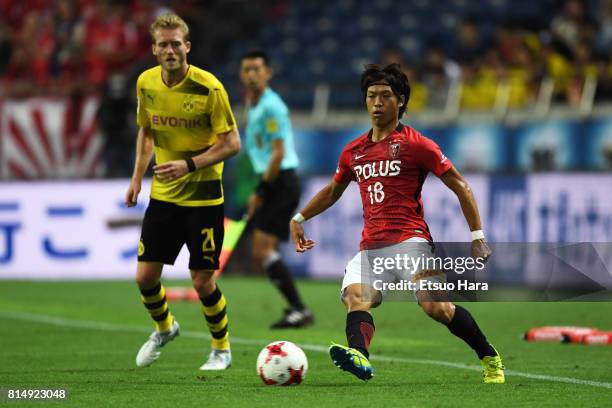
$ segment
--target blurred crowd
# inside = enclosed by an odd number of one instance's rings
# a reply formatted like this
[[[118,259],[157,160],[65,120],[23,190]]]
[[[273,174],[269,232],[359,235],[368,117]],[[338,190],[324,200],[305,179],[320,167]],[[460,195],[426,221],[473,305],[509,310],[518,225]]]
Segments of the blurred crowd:
[[[199,0],[173,1],[139,0],[124,1],[112,0],[0,0],[0,83],[2,94],[13,97],[40,95],[62,96],[96,92],[120,94],[142,69],[152,64],[148,27],[156,15],[172,10],[185,17],[191,27],[194,44],[190,59],[195,65],[217,66],[230,57],[228,44],[240,45],[242,39],[256,40],[259,26],[265,23],[280,24],[283,20],[283,11],[274,17],[275,10],[299,9],[302,4],[289,1]],[[594,85],[594,100],[612,100],[612,0],[559,0],[549,15],[523,21],[495,21],[494,30],[483,34],[482,19],[464,17],[457,23],[452,41],[437,42],[433,39],[423,46],[419,60],[405,57],[399,49],[389,48],[382,53],[381,62],[401,62],[413,85],[412,109],[443,108],[453,84],[461,84],[460,105],[462,109],[489,109],[505,97],[510,107],[528,107],[539,95],[544,78],[552,80],[554,101],[579,105],[586,83]]]
[[[459,110],[490,110],[502,104],[507,108],[530,109],[544,96],[554,103],[580,106],[587,99],[612,102],[612,0],[459,0],[403,0],[340,0],[336,2],[305,2],[290,0],[0,0],[0,97],[21,98],[36,96],[67,97],[76,104],[89,94],[99,96],[97,123],[104,137],[106,172],[108,177],[129,175],[134,147],[134,84],[138,74],[155,63],[151,50],[149,27],[156,16],[173,10],[184,18],[190,26],[193,46],[189,58],[190,63],[210,69],[227,85],[235,103],[240,97],[237,68],[240,55],[254,47],[264,48],[271,55],[276,72],[274,85],[293,109],[311,109],[317,83],[331,84],[330,103],[332,108],[362,109],[361,94],[355,82],[365,63],[401,63],[411,81],[412,93],[409,110],[416,111],[428,108],[446,109],[453,98]],[[435,23],[418,17],[419,13],[436,19]]]
[[[152,63],[149,32],[149,26],[156,16],[171,10],[184,17],[189,24],[196,44],[190,57],[193,63],[207,64],[216,59],[224,58],[227,42],[245,35],[251,35],[256,26],[251,15],[256,14],[256,2],[238,1],[210,1],[194,0],[172,1],[138,0],[125,1],[115,0],[0,0],[0,84],[4,95],[15,97],[25,97],[35,95],[61,96],[100,91],[112,80],[116,86],[124,83],[116,75],[131,77]]]
[[[113,1],[39,0],[35,1],[14,1],[2,2],[0,27],[1,57],[2,65],[0,69],[5,94],[14,97],[23,97],[35,95],[50,95],[57,96],[91,92],[100,89],[114,73],[126,71],[148,51],[147,25],[154,11],[150,2],[123,2]]]
[[[566,0],[561,2],[557,11],[540,19],[546,25],[542,28],[532,22],[510,21],[497,25],[490,36],[483,35],[477,20],[466,18],[457,25],[454,41],[450,44],[438,44],[434,41],[427,46],[422,64],[412,64],[405,62],[401,52],[393,48],[383,51],[383,61],[402,63],[411,81],[413,93],[410,109],[417,110],[427,107],[443,108],[447,101],[450,86],[454,83],[460,84],[459,102],[462,110],[484,110],[493,108],[500,97],[505,97],[510,108],[530,107],[537,99],[544,79],[548,79],[552,86],[552,101],[576,106],[580,104],[586,84],[591,83],[594,101],[612,101],[612,0],[602,0],[591,10],[582,0]]]
[[[254,35],[257,29],[258,2],[241,0],[210,1],[198,0],[165,1],[149,0],[120,1],[116,0],[0,0],[0,97],[23,98],[38,96],[65,97],[77,104],[89,95],[98,96],[100,102],[97,116],[99,128],[104,136],[106,173],[109,177],[129,175],[134,147],[135,81],[140,72],[156,64],[151,52],[149,26],[156,16],[171,11],[183,16],[189,25],[194,46],[189,57],[189,62],[205,67],[220,59],[226,58],[227,43],[240,42],[242,38]]]

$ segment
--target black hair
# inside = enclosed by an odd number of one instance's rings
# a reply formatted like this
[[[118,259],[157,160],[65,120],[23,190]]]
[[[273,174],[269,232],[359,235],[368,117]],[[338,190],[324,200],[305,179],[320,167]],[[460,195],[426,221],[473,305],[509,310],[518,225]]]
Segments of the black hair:
[[[256,49],[248,52],[243,55],[240,61],[242,61],[246,59],[254,59],[261,58],[266,66],[269,66],[269,58],[266,52],[262,50]]]
[[[399,119],[403,116],[410,97],[410,85],[407,77],[402,70],[400,65],[396,63],[392,63],[383,68],[382,66],[373,64],[371,65],[366,65],[365,69],[361,76],[361,88],[364,100],[366,97],[368,88],[373,85],[377,85],[381,84],[390,86],[392,91],[399,100],[404,99],[404,103],[400,106],[399,113]]]

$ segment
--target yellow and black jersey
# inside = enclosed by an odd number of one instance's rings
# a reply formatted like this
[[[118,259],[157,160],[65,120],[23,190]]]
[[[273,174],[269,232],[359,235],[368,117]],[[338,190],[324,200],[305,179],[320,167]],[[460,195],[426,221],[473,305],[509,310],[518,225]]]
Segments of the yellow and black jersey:
[[[137,120],[139,126],[152,129],[155,148],[155,160],[158,165],[173,160],[189,158],[201,153],[217,142],[217,135],[228,132],[236,127],[236,122],[230,106],[227,93],[220,81],[213,74],[190,65],[184,80],[170,88],[163,82],[161,67],[157,66],[142,73],[137,80],[137,97],[138,101]],[[223,169],[223,162],[190,173],[170,183],[162,183],[154,176],[151,189],[151,198],[184,206],[209,206],[223,203],[222,173]]]

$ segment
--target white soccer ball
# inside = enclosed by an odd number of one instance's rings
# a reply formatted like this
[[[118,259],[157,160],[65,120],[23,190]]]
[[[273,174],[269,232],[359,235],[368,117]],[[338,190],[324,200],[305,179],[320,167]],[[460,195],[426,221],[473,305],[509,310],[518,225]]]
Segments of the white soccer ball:
[[[269,344],[260,351],[257,361],[257,373],[262,380],[267,385],[299,385],[305,377],[308,367],[308,362],[305,353],[297,346],[293,343],[288,341],[277,341]]]

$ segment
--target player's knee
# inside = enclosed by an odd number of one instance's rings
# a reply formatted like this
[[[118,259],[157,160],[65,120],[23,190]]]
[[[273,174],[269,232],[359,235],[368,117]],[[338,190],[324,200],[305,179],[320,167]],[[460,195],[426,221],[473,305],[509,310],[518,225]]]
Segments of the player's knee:
[[[155,268],[149,267],[143,267],[139,266],[136,275],[136,282],[140,289],[148,289],[154,287],[158,283],[160,279],[161,271],[159,271]]]
[[[447,323],[451,321],[453,312],[452,304],[449,302],[420,302],[419,304],[425,313],[433,319],[442,323]]]
[[[273,248],[269,248],[261,237],[257,236],[253,238],[252,256],[254,261],[259,265],[265,268],[264,264],[272,251],[273,252]]]
[[[280,259],[280,255],[277,251],[273,250],[268,250],[264,252],[263,251],[261,258],[260,265],[266,270]]]
[[[345,291],[342,296],[342,300],[346,307],[349,312],[354,311],[360,311],[358,310],[366,311],[370,309],[370,305],[369,302],[365,302],[362,297],[361,293],[357,292]]]
[[[427,302],[419,301],[418,304],[424,312],[426,314],[431,317],[431,313],[433,312],[433,307],[431,306],[431,302]]]
[[[136,277],[136,282],[139,288],[144,290],[153,288],[159,281],[159,280],[147,275],[143,275],[139,274]]]
[[[254,245],[252,249],[252,257],[255,263],[262,266],[265,258],[265,254],[262,248],[256,245]]]
[[[194,289],[196,290],[201,297],[207,296],[215,290],[215,281],[212,271],[200,271],[192,273],[192,281]]]

